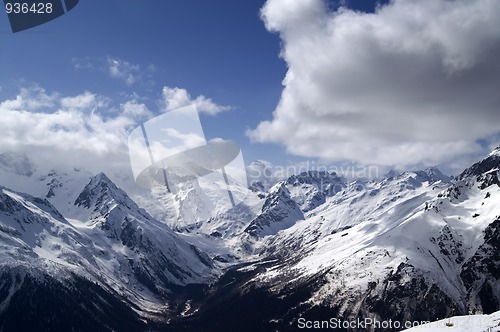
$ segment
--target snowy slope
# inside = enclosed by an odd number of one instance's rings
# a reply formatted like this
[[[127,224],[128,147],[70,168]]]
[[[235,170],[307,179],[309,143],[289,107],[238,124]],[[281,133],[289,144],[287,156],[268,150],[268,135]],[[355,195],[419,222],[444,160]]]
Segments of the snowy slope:
[[[164,224],[157,221],[136,205],[124,192],[118,189],[103,173],[93,177],[75,201],[75,210],[79,211],[80,219],[67,220],[46,200],[15,192],[2,187],[0,197],[0,244],[2,248],[0,270],[22,265],[44,272],[58,280],[75,274],[96,282],[104,288],[124,296],[144,310],[154,311],[164,307],[172,295],[171,286],[213,281],[212,265],[208,257],[193,246],[176,237],[174,233]]]
[[[53,165],[46,161],[38,160],[33,160],[21,153],[7,152],[0,155],[0,184],[15,191],[29,194],[36,197],[40,197],[48,199],[57,209],[67,217],[74,217],[73,204],[76,198],[93,175],[89,172],[82,168]]]
[[[254,227],[260,239],[252,244],[254,251],[260,253],[261,261],[233,269],[227,274],[241,278],[240,282],[216,285],[214,293],[223,296],[234,294],[227,302],[250,306],[259,301],[263,301],[259,308],[273,329],[290,329],[299,317],[329,318],[333,316],[351,320],[369,317],[380,320],[433,320],[460,313],[489,313],[498,310],[500,305],[498,270],[500,246],[499,210],[500,192],[498,172],[500,161],[497,154],[492,154],[465,171],[453,181],[434,168],[398,174],[391,172],[383,179],[370,181],[360,180],[345,184],[344,188],[325,198],[325,202],[311,209],[304,202],[312,198],[319,192],[306,188],[292,199],[292,191],[300,182],[294,177],[288,182],[279,184],[266,194],[261,210],[254,220],[260,220],[276,208],[276,214]],[[218,310],[231,310],[222,303],[193,318],[202,321],[210,321],[209,315]],[[296,213],[298,208],[304,218],[286,219]],[[315,174],[304,181],[313,182]],[[269,225],[280,225],[273,229]]]
[[[167,225],[156,220],[136,204],[104,174],[101,173],[93,177],[75,201],[75,205],[82,216],[79,221],[73,223],[83,229],[87,229],[93,236],[103,234],[111,247],[116,251],[125,253],[128,261],[133,260],[133,269],[135,273],[145,273],[152,278],[151,282],[155,282],[159,279],[165,283],[183,284],[201,282],[210,276],[211,263],[207,257],[194,247],[177,238]]]
[[[405,330],[410,332],[423,331],[436,332],[447,331],[479,332],[496,332],[500,331],[500,311],[498,311],[489,315],[476,315],[456,316],[430,323],[421,325]]]
[[[447,316],[453,312],[490,312],[497,309],[500,302],[498,265],[499,239],[498,235],[500,190],[497,172],[500,161],[495,153],[463,172],[454,183],[448,184],[449,179],[435,170],[403,173],[397,176],[391,175],[381,181],[351,183],[347,189],[327,199],[326,203],[307,213],[305,219],[297,221],[294,225],[267,239],[263,247],[263,253],[278,258],[277,263],[255,276],[252,283],[272,285],[278,295],[292,284],[299,288],[308,279],[318,280],[318,285],[313,289],[307,302],[312,306],[330,306],[352,319],[364,315],[386,318],[399,315],[408,320],[416,309],[423,317]],[[418,310],[425,302],[427,307]]]
[[[121,297],[135,310],[182,312],[179,323],[181,327],[192,319],[194,330],[207,320],[219,327],[222,312],[232,311],[235,324],[245,315],[231,309],[241,305],[254,307],[274,329],[286,329],[300,316],[323,317],[330,315],[351,319],[367,317],[405,321],[428,320],[469,313],[490,313],[498,310],[500,305],[499,263],[500,259],[500,153],[498,149],[452,180],[435,168],[398,174],[394,170],[381,179],[348,181],[332,173],[312,171],[290,176],[267,189],[258,178],[243,202],[235,207],[223,200],[214,199],[227,190],[223,182],[207,191],[195,182],[183,184],[174,195],[161,188],[146,191],[127,184],[124,191],[104,174],[93,175],[79,168],[61,170],[16,154],[0,154],[0,178],[5,186],[0,190],[0,273],[15,281],[14,274],[60,282],[64,279],[87,278],[114,299]],[[0,310],[8,310],[10,301],[23,289],[0,280]],[[251,166],[261,171],[267,164],[260,162]],[[19,268],[26,268],[28,272],[17,273]]]

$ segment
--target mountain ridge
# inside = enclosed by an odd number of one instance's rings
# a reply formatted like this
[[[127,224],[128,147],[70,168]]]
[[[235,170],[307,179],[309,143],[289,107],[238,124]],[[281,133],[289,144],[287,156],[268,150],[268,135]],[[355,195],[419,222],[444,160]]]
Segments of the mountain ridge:
[[[335,173],[318,171],[304,172],[276,183],[266,192],[263,187],[250,192],[242,204],[208,218],[193,221],[185,226],[172,228],[141,207],[103,173],[92,175],[80,170],[69,173],[54,171],[42,176],[36,168],[31,176],[15,174],[11,178],[24,179],[21,185],[43,195],[41,199],[0,186],[0,245],[4,250],[0,273],[4,273],[4,286],[0,286],[0,323],[9,321],[9,298],[21,292],[26,300],[29,296],[22,288],[12,288],[12,268],[25,266],[57,283],[59,276],[66,276],[70,288],[62,288],[64,296],[48,286],[47,292],[64,298],[77,283],[106,299],[122,312],[131,307],[140,316],[132,316],[140,331],[148,328],[139,322],[145,320],[155,326],[180,330],[242,329],[240,324],[244,321],[249,330],[295,329],[298,318],[328,318],[332,315],[347,320],[366,318],[408,320],[436,319],[469,312],[490,313],[500,308],[500,292],[498,279],[499,221],[500,211],[495,203],[500,199],[499,169],[500,159],[495,152],[464,170],[455,180],[443,175],[437,168],[389,174],[381,179],[347,181]],[[234,309],[243,305],[259,313],[255,320]],[[189,187],[189,195],[181,193],[175,197],[188,200],[197,198],[199,188]],[[222,311],[235,316],[221,323]],[[44,285],[35,283],[33,287],[43,293]],[[148,202],[149,207],[163,202]]]

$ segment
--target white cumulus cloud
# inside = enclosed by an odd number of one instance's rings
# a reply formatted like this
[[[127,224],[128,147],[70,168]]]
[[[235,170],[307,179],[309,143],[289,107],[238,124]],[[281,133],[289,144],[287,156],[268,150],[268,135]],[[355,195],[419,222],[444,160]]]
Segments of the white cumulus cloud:
[[[65,97],[61,98],[60,103],[63,108],[80,109],[90,109],[98,107],[103,107],[107,105],[108,101],[103,97],[101,97],[96,94],[86,91],[84,93],[76,96],[70,97]]]
[[[108,99],[86,91],[78,96],[61,96],[57,94],[48,95],[41,87],[21,88],[17,96],[0,102],[0,153],[8,151],[20,151],[25,152],[29,155],[41,155],[51,160],[54,165],[70,164],[85,167],[90,170],[98,171],[107,170],[116,162],[126,166],[128,161],[126,141],[129,129],[136,125],[134,117],[130,115],[125,111],[111,117],[109,110],[100,108],[107,106]]]
[[[142,118],[148,118],[153,116],[153,113],[149,110],[145,104],[141,103],[134,99],[121,104],[122,114],[129,117],[141,119]]]
[[[58,93],[50,93],[36,85],[24,87],[15,95],[0,101],[0,153],[11,151],[25,152],[30,156],[40,156],[44,159],[49,159],[52,165],[64,165],[74,167],[82,167],[95,172],[106,171],[127,174],[131,172],[128,143],[128,137],[131,131],[145,121],[161,114],[161,110],[152,111],[141,101],[148,100],[135,94],[124,97],[124,101],[118,102],[100,94],[86,91],[80,94],[69,96]],[[199,146],[205,140],[196,135],[184,135],[173,128],[166,137],[176,138],[184,144]],[[198,96],[194,101],[204,100],[212,107],[220,107],[204,97],[200,100]],[[202,111],[209,112],[210,108],[198,103]],[[188,97],[187,101],[191,101],[188,93],[185,92]]]
[[[58,97],[57,94],[48,94],[44,89],[37,85],[33,85],[35,86],[21,88],[18,95],[13,99],[7,100],[0,102],[0,110],[6,108],[16,110],[28,109],[33,110],[38,110],[53,107]]]
[[[495,0],[395,0],[371,13],[361,13],[342,8],[334,12],[330,11],[324,0],[268,0],[260,12],[268,30],[279,34],[283,42],[281,55],[289,68],[283,83],[284,87],[281,98],[271,120],[262,122],[247,133],[254,142],[271,142],[284,145],[289,153],[302,156],[388,165],[400,165],[452,163],[457,157],[482,150],[478,140],[496,136],[500,129],[500,64],[497,59],[500,51],[500,2]]]
[[[175,87],[171,87],[165,86],[163,89],[163,95],[165,106],[165,111],[169,111],[177,109],[183,107],[191,105],[195,105],[198,111],[207,114],[214,115],[218,113],[224,111],[232,109],[230,106],[222,106],[215,103],[211,99],[201,95],[193,99],[190,95],[187,90],[181,88]]]

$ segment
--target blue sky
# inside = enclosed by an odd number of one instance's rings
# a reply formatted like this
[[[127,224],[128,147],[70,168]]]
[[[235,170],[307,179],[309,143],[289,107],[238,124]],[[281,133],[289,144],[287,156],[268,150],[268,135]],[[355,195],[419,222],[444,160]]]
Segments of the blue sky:
[[[204,1],[189,0],[175,1],[150,0],[146,1],[118,0],[100,1],[97,7],[95,1],[81,1],[77,7],[66,15],[44,25],[20,33],[12,34],[5,14],[1,19],[2,37],[0,41],[1,52],[2,92],[3,97],[11,97],[18,92],[19,85],[36,83],[49,92],[55,91],[68,95],[76,95],[86,90],[108,96],[116,102],[122,99],[121,94],[135,92],[145,99],[153,112],[164,85],[185,88],[192,96],[205,95],[217,103],[234,107],[231,111],[213,117],[203,116],[204,129],[208,138],[220,136],[238,141],[244,148],[248,158],[257,158],[257,154],[252,152],[245,134],[246,128],[255,127],[261,119],[269,118],[279,99],[282,79],[286,71],[286,64],[279,58],[280,42],[278,36],[268,33],[259,17],[259,10],[264,1],[246,1],[238,2],[226,0]],[[128,86],[119,80],[113,79],[98,70],[84,69],[75,70],[75,61],[99,66],[108,56],[145,68],[152,65],[156,70],[147,77],[153,82],[141,82]],[[268,154],[265,149],[258,152],[259,158],[272,158],[280,149],[271,145],[266,148],[274,151]]]
[[[308,160],[323,160],[334,163],[348,162],[401,168],[419,166],[441,165],[449,171],[457,170],[498,143],[497,117],[491,107],[499,104],[495,92],[477,92],[473,87],[489,86],[498,81],[498,65],[491,60],[500,39],[499,34],[488,30],[497,24],[485,16],[474,21],[476,12],[496,12],[496,5],[480,0],[470,2],[424,1],[417,5],[407,0],[396,1],[380,9],[386,2],[374,1],[268,0],[263,18],[259,12],[267,1],[195,0],[118,0],[82,1],[74,10],[47,24],[15,34],[11,33],[6,13],[0,14],[0,101],[13,101],[23,88],[42,91],[26,93],[31,98],[51,99],[47,107],[35,107],[37,112],[57,112],[62,98],[81,96],[88,92],[101,101],[98,107],[78,108],[82,112],[98,112],[103,119],[116,117],[128,101],[143,105],[153,114],[161,113],[164,87],[185,89],[193,101],[199,96],[218,106],[231,108],[213,115],[202,113],[202,121],[207,138],[221,137],[241,144],[246,161],[265,159],[277,164],[298,163]],[[480,110],[476,118],[477,125],[462,138],[465,126],[471,122],[469,109]],[[452,21],[453,15],[472,18],[470,26],[460,26],[460,20]],[[426,119],[437,126],[423,126],[418,119]],[[477,77],[487,69],[491,69],[483,80]]]

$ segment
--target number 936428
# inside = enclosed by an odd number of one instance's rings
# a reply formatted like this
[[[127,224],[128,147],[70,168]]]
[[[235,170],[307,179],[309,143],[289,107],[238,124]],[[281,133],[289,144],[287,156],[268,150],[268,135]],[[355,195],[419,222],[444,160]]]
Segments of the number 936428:
[[[53,10],[53,6],[51,2],[45,3],[42,2],[38,3],[33,3],[7,2],[5,5],[6,13],[9,14],[51,14]]]

